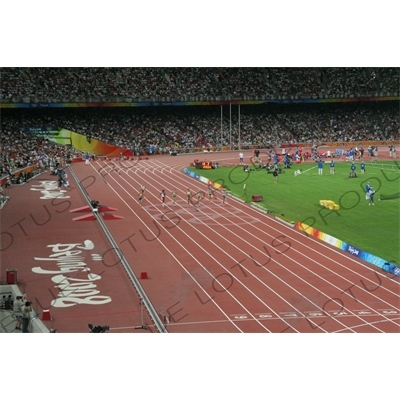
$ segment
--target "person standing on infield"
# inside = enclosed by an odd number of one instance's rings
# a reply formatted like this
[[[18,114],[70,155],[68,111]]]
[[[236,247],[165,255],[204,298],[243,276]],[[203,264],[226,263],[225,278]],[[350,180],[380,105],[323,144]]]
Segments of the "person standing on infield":
[[[351,166],[351,170],[350,177],[356,177],[356,166],[354,162],[352,162]]]
[[[278,169],[279,168],[275,167],[273,173],[274,178],[274,182],[277,183],[278,181],[278,172],[279,174]]]
[[[372,203],[372,205],[376,205],[374,203],[374,199],[375,191],[372,186],[370,186],[369,191],[369,207]]]
[[[365,189],[366,195],[366,200],[369,200],[369,192],[371,185],[370,187],[370,182],[367,182]]]
[[[323,171],[323,161],[320,159],[318,162],[318,174],[321,175],[322,175]]]
[[[335,172],[335,164],[333,160],[331,160],[330,165],[330,174],[334,174]]]

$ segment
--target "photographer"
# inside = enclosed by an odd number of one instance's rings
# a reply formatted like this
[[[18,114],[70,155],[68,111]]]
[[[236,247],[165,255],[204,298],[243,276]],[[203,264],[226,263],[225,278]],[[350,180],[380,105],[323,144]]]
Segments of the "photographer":
[[[90,329],[89,333],[104,333],[110,329],[109,326],[102,326],[98,325],[94,326],[92,324],[88,324],[89,329]]]
[[[29,333],[28,328],[30,320],[30,314],[32,311],[31,302],[27,301],[26,301],[24,305],[23,307],[22,305],[22,333]]]

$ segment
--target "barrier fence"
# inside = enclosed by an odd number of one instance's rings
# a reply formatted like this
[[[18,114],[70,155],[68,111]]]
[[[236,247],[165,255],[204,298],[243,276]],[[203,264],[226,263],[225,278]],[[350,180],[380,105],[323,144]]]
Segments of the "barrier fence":
[[[281,144],[271,144],[270,146],[252,145],[242,145],[240,146],[235,144],[231,146],[222,146],[222,148],[212,147],[195,147],[191,148],[175,147],[173,152],[178,154],[193,153],[204,153],[220,151],[250,150],[270,147],[279,149],[283,148],[287,149],[290,148],[294,149],[298,147],[305,148],[312,148],[312,143],[283,143]],[[400,140],[395,140],[393,141],[369,141],[347,142],[317,142],[318,147],[357,147],[362,146],[366,147],[371,146],[381,146],[400,145]],[[156,150],[152,153],[145,151],[141,152],[141,155],[162,154],[167,154],[167,151],[161,150]]]

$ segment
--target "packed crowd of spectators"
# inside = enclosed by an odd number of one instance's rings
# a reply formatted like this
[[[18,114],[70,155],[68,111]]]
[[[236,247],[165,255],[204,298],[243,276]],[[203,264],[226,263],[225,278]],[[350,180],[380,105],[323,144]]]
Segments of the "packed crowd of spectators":
[[[45,139],[25,133],[24,128],[54,126],[67,129],[85,135],[89,141],[93,138],[141,153],[187,151],[195,147],[200,148],[242,147],[279,145],[284,143],[347,142],[373,140],[386,141],[399,140],[400,128],[397,101],[370,103],[294,105],[269,103],[255,106],[248,105],[236,106],[147,107],[46,109],[2,109],[0,137],[0,176],[31,165],[42,167],[52,159],[65,162],[75,154],[73,148],[59,146]],[[0,102],[29,102],[168,101],[205,101],[237,99],[247,100],[266,99],[343,98],[374,96],[399,96],[400,68],[225,68],[0,68]]]
[[[279,146],[285,143],[308,143],[374,141],[391,141],[400,139],[400,125],[397,102],[377,102],[375,103],[361,103],[314,105],[276,105],[272,104],[247,106],[235,107],[204,106],[194,107],[165,107],[84,109],[14,110],[4,110],[2,114],[0,140],[2,156],[2,169],[12,161],[14,167],[21,167],[37,161],[44,153],[49,157],[67,158],[72,149],[58,146],[44,139],[33,136],[24,132],[24,128],[35,128],[43,126],[54,126],[67,129],[86,136],[88,141],[95,139],[140,153],[144,151],[148,153],[177,151],[184,152],[194,148],[206,148],[227,146],[249,148],[253,146],[266,147],[271,145]]]
[[[341,98],[399,95],[400,68],[243,68],[129,68],[9,68],[0,68],[1,81],[0,101],[23,102],[76,102],[121,101],[209,101],[239,99],[246,100],[278,99]]]
[[[57,162],[65,165],[68,162],[76,155],[80,153],[69,147],[59,145],[49,141],[41,137],[31,135],[23,132],[12,123],[1,123],[0,146],[1,155],[0,164],[0,178],[7,177],[8,179],[6,184],[15,183],[24,183],[36,173],[50,167],[51,164]],[[33,172],[25,173],[17,172],[27,167],[34,167]]]

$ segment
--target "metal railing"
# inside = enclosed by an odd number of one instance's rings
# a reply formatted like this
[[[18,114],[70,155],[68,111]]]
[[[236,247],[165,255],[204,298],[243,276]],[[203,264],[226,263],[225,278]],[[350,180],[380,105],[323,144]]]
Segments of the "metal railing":
[[[74,178],[78,185],[83,195],[91,208],[96,220],[98,221],[101,227],[107,238],[110,242],[117,255],[140,297],[140,301],[147,310],[157,329],[161,333],[168,333],[162,321],[153,305],[151,304],[150,300],[141,285],[138,279],[132,270],[132,269],[119,248],[117,243],[114,239],[103,220],[98,214],[98,212],[93,210],[91,200],[86,191],[74,172],[71,167],[67,167]]]

